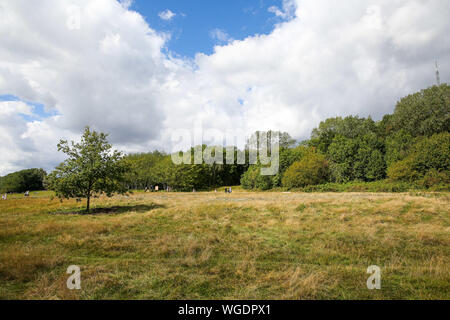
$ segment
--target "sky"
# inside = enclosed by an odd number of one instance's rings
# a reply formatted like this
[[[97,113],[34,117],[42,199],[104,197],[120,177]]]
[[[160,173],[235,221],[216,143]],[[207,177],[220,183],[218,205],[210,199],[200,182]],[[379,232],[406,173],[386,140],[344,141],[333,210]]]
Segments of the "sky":
[[[115,148],[128,152],[143,152],[157,149],[171,152],[176,143],[172,135],[179,130],[193,131],[197,126],[222,132],[252,132],[256,130],[286,130],[297,140],[307,139],[314,127],[327,118],[348,115],[371,116],[377,120],[394,110],[396,102],[402,97],[435,84],[435,63],[438,59],[442,82],[447,82],[450,69],[450,24],[448,20],[449,0],[344,0],[261,0],[231,1],[60,0],[0,0],[0,175],[26,168],[39,167],[50,170],[65,158],[55,148],[60,138],[77,140],[86,125],[107,133]]]
[[[150,27],[163,32],[169,33],[171,37],[167,44],[168,50],[181,56],[193,58],[196,53],[212,54],[215,45],[225,43],[232,39],[241,40],[257,34],[269,34],[273,29],[275,24],[281,22],[282,18],[275,15],[267,10],[272,7],[282,7],[282,0],[240,0],[222,1],[200,0],[187,1],[173,0],[157,1],[135,0],[129,8],[135,10],[141,14]]]

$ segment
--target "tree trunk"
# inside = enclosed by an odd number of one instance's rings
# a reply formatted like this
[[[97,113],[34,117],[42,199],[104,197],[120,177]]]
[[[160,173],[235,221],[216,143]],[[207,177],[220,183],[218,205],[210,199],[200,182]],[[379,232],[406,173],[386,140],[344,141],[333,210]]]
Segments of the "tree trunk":
[[[86,211],[89,215],[90,209],[90,192],[87,197],[87,207]]]
[[[91,189],[93,184],[90,181],[88,185],[87,200],[87,209],[86,211],[88,215],[90,211],[90,205]]]

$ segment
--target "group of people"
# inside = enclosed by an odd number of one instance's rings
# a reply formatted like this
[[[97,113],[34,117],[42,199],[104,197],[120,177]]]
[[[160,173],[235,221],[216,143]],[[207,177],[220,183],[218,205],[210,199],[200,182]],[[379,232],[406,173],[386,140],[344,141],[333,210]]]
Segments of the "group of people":
[[[157,185],[154,190],[153,186],[149,187],[151,188],[147,187],[145,188],[145,192],[149,192],[158,191],[158,190],[159,189]]]
[[[145,188],[145,192],[155,192],[159,191],[159,186],[154,186],[156,187],[151,186],[150,188],[148,187]],[[226,189],[225,187],[225,193],[232,193],[232,189],[231,187],[227,187]],[[171,192],[172,190],[172,188],[170,187],[166,187],[165,191],[167,192]],[[194,193],[196,193],[197,191],[194,187],[192,191]],[[215,189],[216,194],[217,193],[217,189]]]
[[[1,197],[2,199],[3,200],[7,200],[7,198],[8,194],[6,192],[4,195],[3,193]],[[29,197],[30,192],[28,191],[26,191],[24,195],[25,198]]]
[[[160,191],[160,189],[158,185],[154,186],[150,186],[150,188],[148,187],[145,188],[145,192],[156,192]],[[169,192],[173,191],[172,190],[172,188],[168,186],[164,189],[164,191]],[[162,188],[161,190],[163,190]]]

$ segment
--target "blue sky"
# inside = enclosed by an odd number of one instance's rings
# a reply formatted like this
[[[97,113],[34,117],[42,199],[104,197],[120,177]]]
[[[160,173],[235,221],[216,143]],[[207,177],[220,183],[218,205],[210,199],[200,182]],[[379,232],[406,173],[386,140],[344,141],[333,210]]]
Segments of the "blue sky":
[[[44,104],[33,102],[20,100],[19,98],[13,95],[1,95],[0,93],[0,102],[3,101],[22,101],[24,102],[28,105],[32,107],[33,111],[33,115],[21,114],[19,115],[27,121],[32,121],[44,119],[56,114],[56,112],[54,112],[50,113],[46,112]]]
[[[273,6],[282,7],[282,0],[229,0],[225,1],[211,0],[192,0],[188,1],[170,0],[135,0],[130,8],[144,16],[150,27],[159,31],[169,32],[172,36],[168,44],[168,49],[182,56],[193,57],[199,52],[207,54],[213,53],[214,45],[220,44],[220,41],[211,37],[211,32],[217,29],[227,33],[232,38],[238,40],[257,34],[269,34],[273,29],[275,24],[282,20],[267,10]],[[177,15],[168,21],[159,18],[158,13],[169,10]]]

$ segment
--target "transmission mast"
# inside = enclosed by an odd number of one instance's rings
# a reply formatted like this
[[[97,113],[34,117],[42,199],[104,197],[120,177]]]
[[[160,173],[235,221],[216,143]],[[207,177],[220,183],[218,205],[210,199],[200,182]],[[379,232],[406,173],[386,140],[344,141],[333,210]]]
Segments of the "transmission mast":
[[[438,67],[438,65],[437,61],[435,62],[436,68],[436,78],[437,84],[439,87],[441,83],[440,82],[440,75]]]

